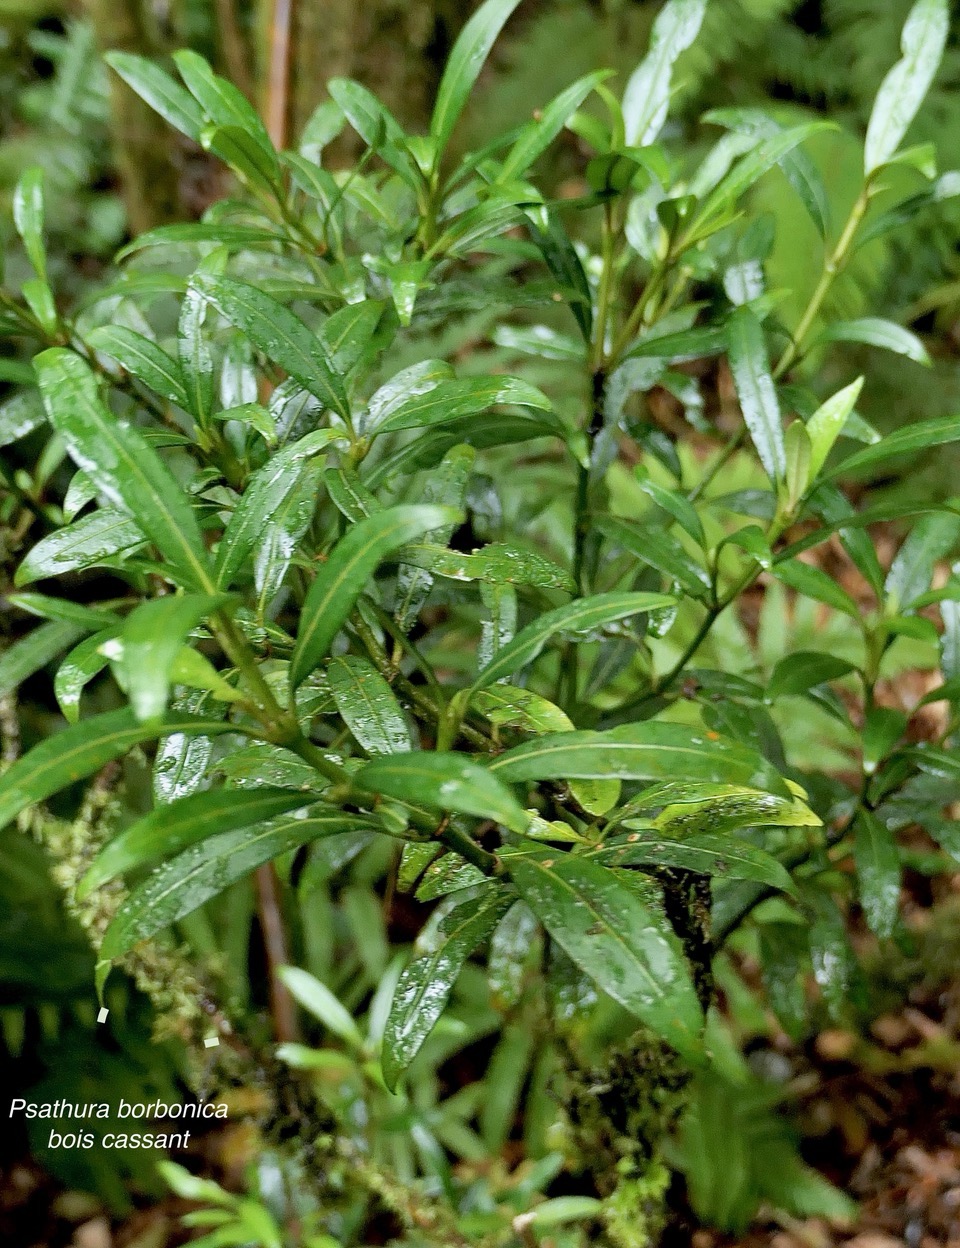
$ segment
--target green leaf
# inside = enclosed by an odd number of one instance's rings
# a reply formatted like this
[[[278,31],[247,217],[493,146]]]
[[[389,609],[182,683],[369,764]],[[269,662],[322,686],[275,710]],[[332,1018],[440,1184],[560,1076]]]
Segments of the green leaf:
[[[122,325],[109,325],[97,328],[88,335],[87,342],[93,349],[113,357],[129,373],[141,381],[149,388],[185,410],[189,410],[189,404],[180,367],[168,354],[148,338]]]
[[[495,821],[515,832],[524,833],[530,818],[509,790],[483,766],[462,753],[420,752],[376,759],[362,766],[354,777],[354,783],[364,790],[439,810],[457,812]]]
[[[653,827],[674,837],[707,832],[715,834],[733,832],[743,828],[764,827],[805,827],[820,826],[820,818],[797,796],[784,797],[736,785],[669,781],[647,789],[620,812],[619,818],[655,810],[659,811],[652,820]]]
[[[29,806],[45,800],[61,789],[86,777],[138,744],[175,733],[189,735],[243,732],[243,728],[213,719],[170,711],[162,720],[147,724],[138,722],[130,708],[106,713],[72,726],[46,739],[14,763],[0,778],[0,829]]]
[[[768,476],[775,482],[783,480],[786,470],[786,457],[780,409],[768,361],[765,341],[761,324],[750,308],[743,306],[735,310],[728,324],[730,365],[746,425]]]
[[[874,468],[900,455],[915,454],[921,451],[960,440],[960,416],[950,416],[911,423],[893,431],[878,442],[855,453],[839,463],[825,475],[830,478]]]
[[[673,363],[692,361],[719,354],[727,348],[728,338],[726,325],[707,325],[670,333],[657,333],[655,329],[633,344],[624,358],[661,358]]]
[[[268,154],[246,130],[236,126],[221,126],[207,125],[201,133],[201,143],[205,150],[212,152],[228,165],[242,183],[253,192],[267,198],[277,199],[282,192],[278,183],[279,167],[273,153]]]
[[[416,191],[422,188],[423,178],[409,149],[407,136],[393,114],[366,87],[350,79],[332,78],[327,85],[327,89],[350,123],[366,144],[373,150]]]
[[[735,742],[679,724],[656,722],[629,724],[606,731],[582,731],[557,734],[518,745],[493,760],[488,766],[499,778],[511,783],[535,780],[581,778],[641,780],[686,779],[747,786],[784,794],[785,786],[774,769],[759,754]]]
[[[195,793],[168,804],[160,805],[114,837],[98,854],[78,885],[77,896],[81,899],[114,878],[163,858],[169,858],[196,843],[221,833],[248,827],[289,812],[307,804],[310,799],[303,793],[265,787],[239,790],[222,789]]]
[[[225,595],[189,594],[167,596],[141,603],[126,618],[119,635],[115,666],[120,683],[125,690],[138,721],[147,722],[161,716],[165,711],[172,681],[172,669],[187,636],[193,628],[224,605],[227,600]]]
[[[348,1043],[354,1050],[362,1051],[364,1047],[363,1038],[351,1014],[327,986],[307,971],[293,966],[285,966],[279,969],[279,977],[299,1004],[317,1019],[329,1030]]]
[[[623,113],[626,139],[629,144],[641,147],[656,141],[666,119],[670,101],[672,68],[676,60],[694,41],[700,29],[706,9],[706,0],[671,0],[657,16],[653,26],[649,52],[628,81],[623,98]]]
[[[852,412],[862,389],[864,378],[861,377],[832,396],[818,408],[806,423],[806,428],[810,441],[809,479],[813,480],[817,477],[835,442],[842,432]]]
[[[680,541],[661,526],[654,524],[638,524],[619,517],[606,515],[596,518],[595,528],[623,549],[676,582],[691,596],[701,598],[711,591],[711,575],[687,551]]]
[[[441,1014],[451,991],[467,959],[492,933],[497,924],[516,899],[512,891],[504,887],[484,884],[454,894],[434,911],[414,946],[414,957],[404,969],[397,984],[383,1034],[382,1062],[385,1083],[391,1090],[416,1056]]]
[[[376,334],[384,319],[385,303],[374,299],[364,299],[357,303],[350,304],[329,316],[320,330],[318,336],[333,367],[342,376],[347,376],[359,365],[371,348]]]
[[[657,830],[641,830],[606,842],[604,848],[591,854],[591,859],[609,867],[628,867],[648,864],[683,869],[710,876],[751,880],[788,893],[795,893],[795,887],[786,869],[772,855],[744,841],[711,832],[702,832],[679,839],[670,837]],[[634,826],[628,820],[625,826]]]
[[[398,556],[405,565],[423,569],[439,576],[461,581],[479,580],[495,584],[517,584],[560,589],[573,593],[575,585],[569,573],[538,553],[503,543],[493,543],[471,553],[450,550],[443,546],[423,544],[404,546]]]
[[[139,432],[132,427],[120,424],[100,400],[92,371],[76,354],[60,347],[41,352],[33,361],[50,423],[61,434],[74,461],[94,481],[109,503],[132,516],[145,535],[154,543],[185,587],[206,590],[213,589],[209,560],[194,512],[171,472]]]
[[[297,442],[280,450],[252,476],[226,527],[216,553],[216,584],[222,589],[230,588],[256,545],[263,543],[266,532],[303,475],[303,465],[321,453],[332,443],[344,436],[336,430],[320,429],[308,434]]]
[[[13,197],[13,218],[18,233],[23,242],[26,253],[39,279],[45,283],[47,279],[46,251],[44,243],[44,194],[43,183],[44,177],[42,168],[34,166],[25,170],[16,184]]]
[[[773,575],[779,580],[802,595],[827,604],[859,621],[861,617],[860,607],[848,593],[831,577],[820,568],[797,559],[789,559],[774,564],[771,570]]]
[[[332,660],[327,668],[327,680],[339,713],[358,742],[370,755],[389,755],[410,751],[412,747],[409,728],[395,694],[385,679],[368,660],[348,655]]]
[[[108,660],[100,648],[116,636],[116,628],[107,628],[85,638],[65,657],[59,666],[54,681],[54,693],[62,713],[69,723],[76,723],[79,718],[81,696],[86,685],[107,666]]]
[[[700,1054],[703,1016],[679,940],[659,923],[640,899],[613,871],[580,857],[556,850],[540,849],[504,853],[504,860],[518,891],[559,946],[610,996],[639,1018],[684,1055],[695,1060]]]
[[[334,547],[310,588],[303,607],[290,672],[291,683],[295,688],[323,659],[373,573],[381,562],[400,547],[426,532],[456,520],[456,514],[444,506],[394,506],[358,522]]]
[[[672,605],[675,600],[668,595],[651,593],[611,593],[591,596],[547,612],[522,630],[496,653],[493,659],[481,671],[471,687],[471,693],[503,679],[534,660],[553,636],[559,633],[584,633],[632,616]]]
[[[227,80],[215,74],[205,59],[189,49],[183,49],[173,53],[173,59],[188,89],[208,116],[217,126],[238,128],[254,141],[266,160],[273,165],[275,180],[279,175],[279,167],[274,149],[265,126],[259,115],[239,89]]]
[[[892,614],[900,610],[906,611],[930,588],[938,562],[951,554],[960,540],[960,516],[953,514],[935,514],[922,517],[907,537],[893,561],[884,584],[887,612]]]
[[[369,828],[371,821],[342,813],[339,809],[316,805],[304,816],[281,815],[268,823],[222,833],[190,847],[156,870],[124,900],[106,931],[99,952],[98,979],[104,980],[103,968],[135,946],[186,916],[264,863],[314,840]]]
[[[26,436],[45,423],[46,415],[38,393],[34,388],[14,395],[0,404],[0,447],[4,447]]]
[[[469,377],[439,382],[428,390],[412,396],[397,406],[387,415],[382,417],[373,432],[379,434],[413,428],[430,427],[478,414],[497,404],[510,404],[546,411],[551,410],[551,403],[539,389],[521,380],[507,377]]]
[[[808,651],[797,651],[778,661],[772,673],[767,688],[767,700],[771,702],[783,696],[802,694],[817,686],[842,677],[855,670],[855,664],[830,654]]]
[[[330,363],[319,339],[294,313],[256,287],[232,278],[199,273],[192,280],[192,286],[230,322],[242,330],[254,345],[330,409],[349,421],[349,406],[342,380]]]
[[[26,636],[13,643],[0,654],[0,697],[4,697],[17,689],[22,682],[43,668],[59,654],[73,644],[86,630],[86,626],[67,620],[57,620],[35,628]]]
[[[159,226],[140,235],[127,244],[117,254],[116,258],[118,262],[140,250],[157,247],[171,246],[180,243],[193,243],[214,242],[228,248],[243,249],[261,243],[275,243],[283,241],[282,236],[270,228],[234,225],[218,222],[191,222]]]
[[[205,120],[203,111],[191,96],[168,74],[147,58],[121,51],[106,52],[105,59],[113,70],[143,99],[172,126],[198,143]]]
[[[56,531],[31,548],[17,569],[14,583],[19,586],[36,580],[82,570],[113,561],[119,556],[132,551],[145,544],[144,534],[129,516],[113,508],[102,508]]]
[[[861,903],[869,928],[881,939],[889,938],[893,933],[898,915],[901,880],[900,862],[895,837],[882,821],[869,811],[861,811],[857,817],[854,830],[854,853]]]
[[[434,142],[437,164],[495,41],[504,25],[519,3],[519,0],[486,0],[464,27],[453,46],[439,85],[430,124],[430,134]]]
[[[546,150],[590,93],[601,83],[611,76],[611,70],[600,70],[583,76],[559,94],[543,109],[535,120],[525,125],[504,160],[497,175],[496,181],[502,184],[523,176],[539,157]]]
[[[829,325],[820,336],[819,342],[849,342],[862,343],[884,349],[906,357],[921,365],[930,366],[931,360],[921,340],[913,333],[897,323],[878,317],[866,317],[855,320],[835,322]]]
[[[865,171],[868,175],[886,163],[896,152],[930,87],[942,57],[949,30],[949,8],[946,0],[918,0],[911,10],[902,31],[901,42],[902,58],[887,74],[877,95],[868,125],[864,156]]]

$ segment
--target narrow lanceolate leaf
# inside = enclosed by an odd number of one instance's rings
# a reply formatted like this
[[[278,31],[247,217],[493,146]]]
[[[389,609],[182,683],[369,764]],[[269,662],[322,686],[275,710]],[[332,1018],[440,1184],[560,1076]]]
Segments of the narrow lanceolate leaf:
[[[213,407],[215,381],[212,351],[203,330],[208,303],[193,286],[188,285],[182,299],[177,329],[179,370],[181,375],[185,401],[183,405],[201,425],[209,418]]]
[[[493,543],[472,553],[464,553],[433,544],[410,545],[403,548],[400,555],[405,565],[428,571],[442,577],[462,581],[478,580],[494,584],[518,584],[565,590],[572,593],[576,587],[569,573],[540,554],[502,543]]]
[[[681,542],[666,529],[655,524],[638,524],[620,517],[605,515],[597,518],[596,525],[601,532],[619,547],[678,583],[693,597],[703,597],[711,590],[711,577],[704,567],[690,555]]]
[[[44,206],[43,171],[41,167],[35,166],[25,170],[18,181],[13,196],[13,219],[28,257],[38,277],[45,282],[47,277],[46,264],[46,252],[44,244]]]
[[[363,1038],[353,1016],[325,984],[305,970],[292,966],[281,967],[279,974],[281,979],[298,1003],[333,1032],[349,1043],[355,1050],[362,1050],[364,1043]]]
[[[186,637],[194,627],[224,605],[226,595],[188,594],[167,596],[139,604],[126,618],[119,639],[122,648],[116,661],[117,674],[138,719],[148,721],[162,715],[166,708],[171,682],[171,670]]]
[[[118,834],[98,854],[78,886],[77,895],[83,897],[118,876],[164,858],[169,858],[196,843],[218,834],[247,827],[289,812],[308,803],[309,799],[302,793],[264,787],[238,790],[216,790],[193,794],[173,803],[160,806]]]
[[[0,404],[0,447],[4,447],[26,436],[45,423],[46,417],[42,402],[36,390],[32,388],[13,395]]]
[[[505,158],[497,175],[497,181],[501,183],[511,181],[523,175],[547,148],[560,132],[590,93],[610,75],[610,71],[602,70],[585,75],[563,91],[541,110],[536,119],[525,126]]]
[[[796,651],[784,657],[776,664],[767,687],[767,700],[772,702],[783,696],[802,694],[817,686],[842,677],[855,670],[854,664],[837,656],[822,652],[806,651]]]
[[[132,376],[143,382],[147,387],[184,409],[188,410],[188,398],[179,366],[163,349],[146,337],[124,326],[101,326],[88,334],[87,343],[96,350],[112,357]]]
[[[781,415],[775,388],[770,372],[762,325],[749,307],[740,307],[732,315],[728,326],[729,344],[729,359],[744,419],[762,463],[770,478],[775,482],[783,479],[786,471],[786,457]]]
[[[371,755],[385,755],[408,752],[412,747],[409,728],[395,694],[386,680],[368,660],[349,655],[334,659],[327,667],[327,680],[338,711],[360,745]]]
[[[487,0],[468,22],[458,37],[451,52],[438,88],[435,105],[430,125],[430,134],[435,143],[438,162],[494,43],[502,28],[518,4],[520,0]]]
[[[45,800],[61,789],[86,777],[138,744],[174,733],[193,735],[244,731],[235,725],[207,718],[174,712],[168,713],[161,721],[148,724],[138,722],[130,708],[101,715],[72,726],[48,738],[14,763],[0,778],[0,829],[30,805]]]
[[[656,830],[642,830],[616,838],[591,855],[591,859],[609,867],[652,865],[678,868],[721,878],[751,880],[790,893],[796,891],[790,876],[781,863],[768,853],[749,843],[726,835],[704,832],[681,838],[670,837]]]
[[[472,687],[474,692],[507,677],[536,658],[550,639],[560,633],[584,633],[638,614],[672,605],[675,600],[667,594],[639,593],[610,593],[591,596],[548,612],[522,630],[509,642],[500,649],[490,663],[482,669]]]
[[[54,691],[56,699],[62,713],[69,723],[76,723],[79,718],[81,696],[86,685],[107,666],[108,660],[100,648],[115,636],[116,628],[107,628],[85,638],[65,657],[58,668],[54,681]]]
[[[679,55],[693,43],[700,29],[706,8],[706,0],[671,0],[658,15],[653,27],[649,52],[628,81],[623,100],[623,111],[627,142],[635,146],[644,146],[655,141],[665,122],[670,101],[672,68]]]
[[[639,897],[612,871],[582,857],[545,849],[504,854],[508,871],[521,895],[559,946],[609,995],[638,1017],[683,1054],[694,1057],[701,1051],[702,1012],[679,940],[658,923]]]
[[[921,518],[909,534],[892,563],[884,585],[888,611],[906,610],[930,589],[937,564],[952,554],[960,543],[960,516],[953,514],[933,514]]]
[[[864,378],[860,377],[825,401],[807,421],[806,428],[810,443],[809,477],[812,482],[818,475],[836,440],[842,432],[853,410],[863,386]]]
[[[861,904],[868,924],[874,934],[883,939],[890,937],[895,927],[898,913],[901,881],[901,869],[895,836],[891,830],[871,812],[864,811],[857,816],[854,833],[854,854]]]
[[[240,328],[264,355],[282,368],[327,407],[345,419],[349,419],[349,406],[342,380],[332,367],[317,336],[290,310],[252,285],[230,278],[200,273],[193,278],[192,285],[230,322]]]
[[[132,516],[143,533],[154,543],[180,581],[188,588],[210,590],[213,584],[209,561],[194,511],[168,468],[136,429],[120,424],[100,399],[92,371],[75,353],[62,348],[51,348],[36,356],[34,365],[50,423],[61,434],[75,463],[91,478],[110,503]]]
[[[440,1016],[452,989],[465,963],[476,948],[489,938],[500,920],[516,899],[512,890],[501,886],[477,885],[464,894],[462,890],[440,905],[417,940],[412,961],[405,967],[395,990],[383,1035],[382,1062],[386,1085],[393,1090],[402,1073],[408,1068]]]
[[[942,57],[949,29],[949,8],[947,0],[918,0],[911,11],[903,28],[901,39],[902,58],[888,73],[881,86],[875,101],[868,126],[864,155],[865,171],[868,175],[887,162],[896,152],[929,89]]]
[[[121,956],[139,942],[152,936],[189,914],[264,863],[318,838],[371,828],[370,820],[344,814],[341,810],[317,805],[302,817],[288,815],[280,816],[266,824],[221,833],[189,848],[155,871],[127,897],[108,928],[99,951],[101,962],[107,963]]]
[[[105,58],[110,67],[143,99],[169,123],[193,140],[198,143],[205,120],[203,109],[172,77],[148,59],[131,53],[115,51],[106,53]]]
[[[214,73],[206,60],[191,50],[183,49],[174,53],[173,58],[187,87],[208,117],[218,126],[230,126],[242,129],[261,150],[266,158],[277,169],[276,155],[264,124],[259,115],[239,89],[227,80]]]
[[[295,688],[326,655],[333,640],[350,614],[359,596],[379,564],[394,551],[428,531],[456,521],[456,514],[444,506],[394,506],[358,522],[334,548],[312,584],[302,610],[299,630],[290,669],[291,682]]]
[[[16,570],[15,584],[21,586],[36,580],[101,565],[145,545],[145,536],[136,523],[124,512],[114,508],[102,508],[56,531],[33,546]]]
[[[864,317],[857,320],[834,322],[820,336],[820,342],[851,342],[867,344],[905,356],[917,363],[927,366],[931,364],[929,355],[921,340],[911,331],[893,321],[876,317]]]
[[[45,666],[75,642],[86,631],[84,626],[71,621],[57,620],[38,627],[0,653],[0,697],[4,697],[16,689],[22,682]]]
[[[750,827],[812,827],[821,825],[820,818],[801,800],[796,796],[785,797],[740,786],[699,782],[670,781],[648,788],[625,809],[632,815],[660,811],[650,821],[655,829],[675,838],[704,832],[727,833]]]
[[[830,478],[874,468],[897,456],[912,454],[938,446],[960,441],[960,415],[917,422],[902,427],[887,435],[878,442],[848,457],[827,473]]]
[[[496,404],[509,404],[547,411],[552,407],[548,398],[537,388],[521,380],[507,377],[473,377],[440,382],[427,392],[416,394],[395,408],[379,422],[375,432],[379,434],[406,429],[433,426],[481,413]]]
[[[367,791],[438,810],[453,811],[493,820],[516,832],[525,832],[530,818],[509,790],[484,767],[462,754],[423,752],[377,759],[363,766],[353,779],[357,786]]]
[[[302,477],[304,465],[341,436],[335,430],[321,429],[308,434],[297,442],[280,450],[251,478],[228,523],[216,554],[216,581],[219,588],[229,588],[247,561],[252,549],[263,542],[265,534],[288,497]]]
[[[493,760],[488,768],[501,779],[511,783],[535,780],[581,778],[644,780],[684,779],[745,786],[781,794],[787,792],[782,780],[769,763],[753,750],[732,741],[678,724],[651,722],[625,725],[608,731],[582,731],[556,734],[518,745]]]

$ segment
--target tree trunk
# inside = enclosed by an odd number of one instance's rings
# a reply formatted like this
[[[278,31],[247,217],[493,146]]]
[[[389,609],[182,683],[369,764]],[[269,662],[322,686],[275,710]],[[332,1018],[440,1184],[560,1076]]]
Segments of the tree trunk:
[[[116,75],[110,73],[112,141],[131,233],[135,235],[160,224],[175,220],[182,216],[177,165],[174,159],[174,137],[169,126]],[[157,50],[151,37],[147,18],[138,0],[85,0],[100,51],[120,50],[147,55],[155,54]]]

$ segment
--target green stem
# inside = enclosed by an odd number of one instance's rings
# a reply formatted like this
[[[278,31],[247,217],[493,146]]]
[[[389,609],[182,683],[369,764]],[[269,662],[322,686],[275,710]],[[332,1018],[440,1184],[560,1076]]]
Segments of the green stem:
[[[835,280],[848,261],[856,234],[868,207],[871,195],[871,184],[869,179],[864,185],[854,204],[836,245],[827,257],[822,274],[803,312],[795,330],[773,373],[774,378],[778,379],[789,369],[799,356],[805,341]]]

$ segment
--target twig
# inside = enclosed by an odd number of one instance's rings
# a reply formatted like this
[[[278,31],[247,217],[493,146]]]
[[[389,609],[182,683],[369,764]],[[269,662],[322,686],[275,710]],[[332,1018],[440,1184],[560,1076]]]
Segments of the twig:
[[[285,147],[287,139],[289,104],[292,0],[274,0],[271,22],[268,34],[268,74],[266,108],[266,124],[271,140],[278,149]]]

